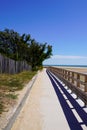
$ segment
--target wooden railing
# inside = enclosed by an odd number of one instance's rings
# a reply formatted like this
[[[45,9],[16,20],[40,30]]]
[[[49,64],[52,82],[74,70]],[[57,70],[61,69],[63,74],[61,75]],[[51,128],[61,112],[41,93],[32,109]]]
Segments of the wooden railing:
[[[52,67],[48,67],[48,71],[49,70],[53,73],[61,80],[66,84],[64,85],[67,85],[72,91],[73,92],[77,95],[77,97],[81,98],[85,104],[86,106],[87,104],[87,74],[76,72],[61,68]]]

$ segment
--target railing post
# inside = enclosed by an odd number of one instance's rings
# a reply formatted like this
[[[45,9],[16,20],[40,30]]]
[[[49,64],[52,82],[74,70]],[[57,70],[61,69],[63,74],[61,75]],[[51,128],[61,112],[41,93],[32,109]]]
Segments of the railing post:
[[[63,76],[65,79],[65,70],[63,70]]]
[[[70,81],[70,71],[68,71],[68,81]]]
[[[65,77],[64,74],[64,68],[63,71],[63,79]]]
[[[67,71],[65,69],[65,80],[67,77],[66,74],[67,76]]]
[[[72,72],[72,84],[74,84],[74,72]]]
[[[80,87],[80,81],[79,83],[80,78],[80,74],[77,74],[77,87]]]
[[[85,90],[83,91],[87,92],[87,75],[85,75]]]

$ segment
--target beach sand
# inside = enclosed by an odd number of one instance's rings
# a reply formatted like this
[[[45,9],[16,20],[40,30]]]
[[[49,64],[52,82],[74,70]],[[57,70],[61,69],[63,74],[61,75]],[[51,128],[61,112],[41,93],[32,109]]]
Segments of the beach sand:
[[[76,72],[83,73],[87,74],[87,67],[67,67],[57,66],[59,67],[55,66],[54,67],[66,69],[72,71]]]

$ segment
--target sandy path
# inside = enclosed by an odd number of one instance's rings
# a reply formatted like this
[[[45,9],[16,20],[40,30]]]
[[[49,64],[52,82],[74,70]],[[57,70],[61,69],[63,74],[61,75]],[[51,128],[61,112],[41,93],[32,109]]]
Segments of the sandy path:
[[[59,103],[56,95],[53,88],[51,83],[46,73],[46,72],[45,68],[43,71],[39,73],[37,79],[34,84],[26,101],[25,104],[16,120],[11,130],[59,130],[57,129],[64,130],[69,130],[69,128],[66,120]]]

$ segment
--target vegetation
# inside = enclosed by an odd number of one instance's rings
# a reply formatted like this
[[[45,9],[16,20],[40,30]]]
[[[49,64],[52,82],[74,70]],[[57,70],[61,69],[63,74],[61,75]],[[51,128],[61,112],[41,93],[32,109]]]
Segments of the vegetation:
[[[24,72],[20,72],[22,73],[12,75],[4,74],[0,74],[0,89],[11,91],[19,90],[23,88],[24,84],[28,82],[36,73],[36,71],[31,72],[33,71],[26,71]]]
[[[20,35],[19,33],[14,31],[14,30],[5,29],[4,31],[0,31],[0,52],[1,54],[10,58],[16,61],[26,61],[30,66],[31,64],[33,72],[27,71],[28,72],[24,72],[17,74],[12,75],[6,74],[0,74],[0,112],[1,114],[5,106],[3,105],[9,104],[10,101],[17,98],[17,95],[15,95],[15,91],[22,89],[25,83],[27,83],[36,73],[35,69],[36,70],[40,69],[40,71],[43,67],[42,65],[44,60],[50,58],[50,57],[52,54],[52,46],[46,43],[41,43],[37,42],[34,38],[33,40],[29,34],[24,34]]]
[[[31,72],[33,71],[27,71],[23,72],[20,72],[22,73],[12,75],[6,74],[0,74],[0,115],[5,108],[6,103],[10,104],[9,103],[9,101],[11,105],[11,101],[12,101],[12,103],[15,98],[16,100],[18,95],[14,93],[17,91],[22,89],[25,85],[26,84],[27,84],[32,77],[36,74],[36,71]]]
[[[2,113],[3,109],[3,105],[0,101],[0,115]]]
[[[52,46],[47,44],[48,43],[40,43],[31,38],[32,37],[28,34],[24,34],[20,35],[19,33],[14,31],[14,30],[5,29],[4,31],[0,31],[0,53],[8,57],[17,61],[22,60],[28,61],[26,62],[31,65],[33,70],[34,70],[40,67],[41,66],[42,66],[43,61],[46,59],[50,58],[50,57],[52,54]]]
[[[13,99],[17,99],[18,94],[6,94],[6,97],[9,98]]]

